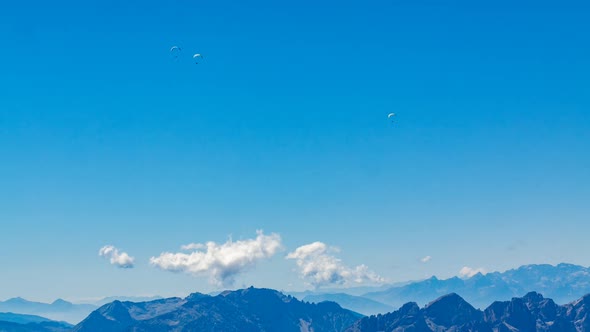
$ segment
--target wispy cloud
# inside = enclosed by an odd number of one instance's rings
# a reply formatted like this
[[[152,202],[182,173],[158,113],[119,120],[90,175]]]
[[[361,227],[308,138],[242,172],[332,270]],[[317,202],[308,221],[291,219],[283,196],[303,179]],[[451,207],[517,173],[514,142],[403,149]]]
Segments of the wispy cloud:
[[[432,257],[430,256],[426,256],[422,258],[419,260],[423,263],[427,263],[431,261]]]
[[[479,273],[484,274],[484,275],[487,274],[487,270],[483,268],[473,268],[465,266],[459,272],[459,276],[463,278],[470,278],[474,276]]]
[[[126,252],[121,252],[115,247],[111,245],[103,246],[99,251],[99,256],[109,259],[111,264],[120,268],[134,268],[134,257],[129,256]]]
[[[285,258],[295,260],[301,275],[304,279],[308,279],[310,284],[317,288],[325,285],[338,284],[344,285],[352,283],[382,283],[386,280],[370,270],[364,265],[360,265],[352,268],[344,265],[341,260],[331,254],[327,245],[321,242],[314,242],[297,248],[296,250],[288,254]]]
[[[197,276],[208,275],[211,283],[220,286],[229,286],[233,284],[237,275],[255,266],[259,261],[271,258],[282,248],[281,237],[277,234],[265,235],[262,231],[258,231],[255,239],[235,241],[230,240],[221,244],[210,242],[203,244],[194,243],[182,246],[181,250],[193,252],[187,253],[183,252],[175,253],[164,252],[157,257],[152,257],[149,263],[163,270],[175,272],[182,272]]]

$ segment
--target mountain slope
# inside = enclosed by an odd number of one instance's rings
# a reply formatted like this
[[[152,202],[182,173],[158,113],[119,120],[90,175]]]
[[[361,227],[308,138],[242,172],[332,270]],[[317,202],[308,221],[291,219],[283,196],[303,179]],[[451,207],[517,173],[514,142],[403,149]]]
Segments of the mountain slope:
[[[461,279],[456,277],[444,280],[437,279],[436,277],[399,287],[392,287],[384,291],[365,293],[364,297],[396,307],[411,301],[421,304],[425,304],[431,299],[450,293],[457,293],[474,306],[480,308],[485,308],[496,300],[505,299],[521,296],[529,292],[534,291],[541,293],[561,304],[567,303],[579,298],[590,292],[590,268],[569,264],[560,264],[556,266],[545,264],[541,265],[527,265],[501,273],[499,272],[489,273],[485,275],[479,274],[467,279]]]
[[[338,304],[331,302],[324,302],[317,304],[305,303],[276,291],[268,289],[249,288],[241,290],[224,292],[216,296],[212,296],[195,293],[184,299],[175,298],[139,303],[115,301],[100,308],[92,313],[72,330],[79,332],[90,331],[94,332],[105,331],[114,332],[131,330],[136,331],[247,331],[295,331],[323,331],[330,332],[342,331],[363,316],[342,308]]]

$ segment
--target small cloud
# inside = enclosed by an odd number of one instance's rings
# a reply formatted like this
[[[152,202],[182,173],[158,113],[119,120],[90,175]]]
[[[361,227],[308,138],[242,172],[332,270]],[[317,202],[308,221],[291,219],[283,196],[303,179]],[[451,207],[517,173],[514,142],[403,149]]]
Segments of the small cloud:
[[[459,272],[459,276],[463,278],[470,278],[474,276],[479,273],[483,274],[483,275],[487,274],[487,270],[483,268],[473,268],[465,266]]]
[[[110,260],[110,264],[120,268],[134,268],[134,257],[129,256],[126,252],[121,252],[115,247],[111,245],[103,246],[99,251],[99,256],[106,258]]]
[[[181,250],[193,252],[187,253],[182,252],[176,253],[165,252],[156,257],[151,257],[150,263],[163,270],[174,272],[182,272],[197,276],[208,275],[212,284],[219,286],[231,286],[234,282],[237,275],[255,266],[259,261],[270,258],[282,248],[281,237],[277,234],[266,235],[261,231],[257,231],[257,237],[253,239],[235,241],[229,240],[221,245],[211,241],[204,244],[194,243],[182,246]]]
[[[371,271],[364,265],[360,265],[352,268],[344,265],[340,259],[330,254],[330,248],[325,244],[321,242],[316,242],[298,247],[295,251],[288,254],[285,259],[294,259],[300,270],[300,273],[303,278],[310,279],[310,284],[317,288],[326,285],[336,284],[345,285],[352,283],[358,284],[367,282],[370,283],[383,283],[387,280]]]
[[[427,262],[431,261],[432,257],[430,256],[426,256],[421,259],[419,260],[423,263],[429,263]]]

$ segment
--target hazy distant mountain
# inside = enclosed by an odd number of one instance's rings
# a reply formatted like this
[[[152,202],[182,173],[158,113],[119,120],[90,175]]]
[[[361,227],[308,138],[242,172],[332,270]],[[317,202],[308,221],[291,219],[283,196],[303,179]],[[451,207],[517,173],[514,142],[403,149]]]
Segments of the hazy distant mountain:
[[[383,303],[359,296],[355,296],[343,293],[336,293],[332,294],[325,294],[309,295],[303,298],[303,301],[317,303],[328,301],[336,302],[337,303],[344,308],[366,315],[390,312],[395,309],[391,306]]]
[[[60,299],[57,300],[52,303],[45,303],[29,301],[19,297],[17,298],[13,298],[0,303],[0,312],[10,312],[22,314],[39,315],[57,321],[65,321],[71,323],[76,323],[82,320],[91,312],[97,308],[97,306],[86,304],[74,304],[64,300]]]
[[[540,294],[533,292],[521,298],[514,298],[510,301],[500,302],[495,302],[484,311],[477,310],[455,293],[446,295],[420,309],[416,303],[407,303],[397,311],[388,314],[362,318],[345,332],[372,332],[383,331],[387,332],[434,331],[520,332],[538,331],[557,332],[583,332],[590,331],[590,294],[570,304],[559,306],[552,300],[543,298]]]
[[[390,283],[378,286],[364,286],[341,288],[322,288],[313,290],[297,291],[282,291],[283,293],[302,299],[308,296],[312,296],[326,294],[346,294],[356,296],[361,296],[364,294],[371,292],[378,292],[387,290],[396,287],[400,287],[419,281],[417,280],[414,281],[410,281]],[[216,295],[219,293],[210,293],[210,295]]]
[[[241,290],[224,292],[216,296],[195,293],[184,299],[172,298],[140,303],[124,302],[116,301],[101,307],[92,313],[83,321],[74,327],[73,331],[82,332],[107,331],[111,332],[126,331],[195,331],[254,332],[266,331],[303,332],[319,331],[331,332],[342,331],[363,316],[342,308],[337,303],[327,302],[316,304],[302,302],[293,297],[268,289],[249,288]]]
[[[23,314],[19,314],[8,312],[0,312],[0,321],[11,322],[21,324],[33,323],[50,322],[51,320],[40,316]]]
[[[457,293],[478,308],[484,308],[495,301],[521,296],[529,292],[534,291],[544,294],[548,297],[552,298],[558,303],[567,303],[590,293],[590,268],[568,264],[560,264],[556,266],[548,265],[528,265],[501,273],[497,272],[491,273],[485,275],[479,274],[467,279],[461,279],[457,277],[441,280],[434,277],[419,282],[415,282],[401,287],[392,287],[384,291],[367,293],[362,296],[397,307],[407,302],[416,302],[422,305],[431,299],[450,293]]]
[[[27,315],[11,313],[0,313],[0,331],[7,332],[21,332],[19,331],[28,332],[63,332],[70,331],[73,326],[64,322],[57,322],[43,317],[32,315]]]

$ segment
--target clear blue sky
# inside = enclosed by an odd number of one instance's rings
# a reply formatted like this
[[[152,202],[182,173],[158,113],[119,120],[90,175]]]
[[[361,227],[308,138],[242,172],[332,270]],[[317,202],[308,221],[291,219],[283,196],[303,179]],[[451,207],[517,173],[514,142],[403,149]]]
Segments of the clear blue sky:
[[[253,238],[257,229],[281,234],[285,251],[238,278],[236,286],[251,284],[282,289],[304,287],[284,254],[301,245],[318,240],[340,248],[339,257],[348,265],[364,264],[393,281],[457,274],[463,265],[499,271],[523,264],[568,262],[589,266],[590,242],[590,6],[587,2],[513,1],[343,1],[119,1],[22,1],[3,4],[0,13],[0,160],[0,299],[16,296],[42,300],[140,294],[177,295],[214,289],[205,279],[157,270],[147,264],[150,257],[188,243]],[[98,248],[111,243],[137,258],[135,269],[119,270],[97,256]],[[184,48],[183,58],[173,62],[167,52],[173,44]],[[205,62],[195,66],[188,58],[196,51],[205,55]],[[394,127],[386,120],[389,111],[397,114]],[[426,265],[418,261],[429,254],[433,259]]]

